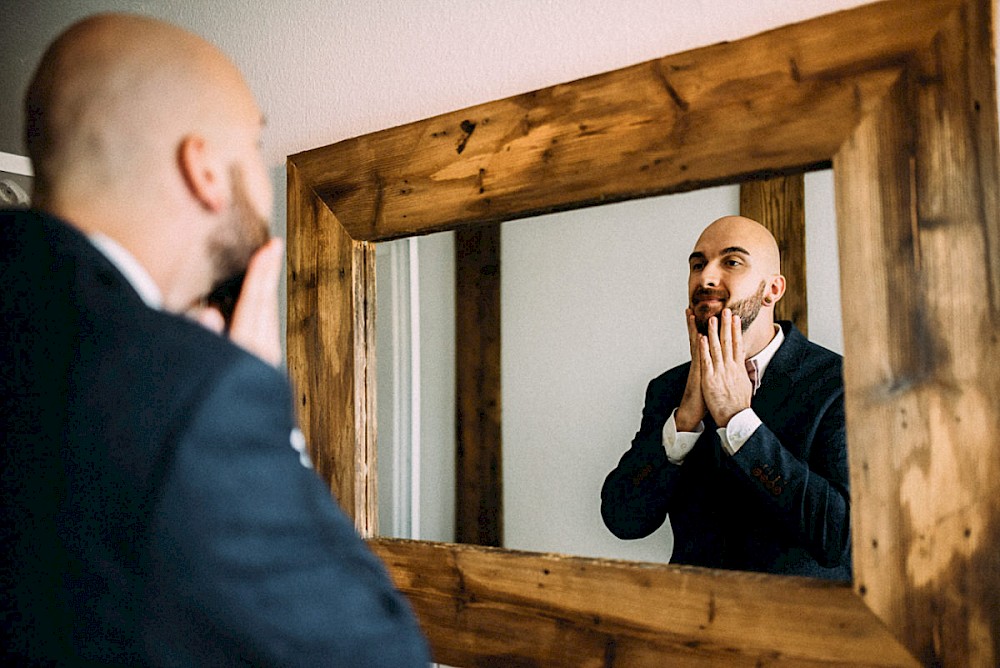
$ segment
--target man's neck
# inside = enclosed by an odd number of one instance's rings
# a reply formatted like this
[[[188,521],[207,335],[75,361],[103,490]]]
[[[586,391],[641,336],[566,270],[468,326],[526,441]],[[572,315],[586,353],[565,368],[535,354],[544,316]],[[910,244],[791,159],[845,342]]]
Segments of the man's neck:
[[[750,337],[744,336],[746,355],[748,359],[758,354],[769,344],[776,334],[775,324],[772,318],[764,319],[757,318],[752,325],[750,329],[746,334],[750,334]]]
[[[161,295],[163,309],[177,313],[187,308],[200,295],[192,287],[194,274],[190,266],[190,252],[181,249],[185,234],[162,234],[170,227],[159,224],[136,211],[109,205],[100,207],[83,198],[67,206],[62,198],[54,197],[45,201],[40,208],[66,221],[91,238],[95,235],[102,235],[111,239],[141,265],[155,283]]]

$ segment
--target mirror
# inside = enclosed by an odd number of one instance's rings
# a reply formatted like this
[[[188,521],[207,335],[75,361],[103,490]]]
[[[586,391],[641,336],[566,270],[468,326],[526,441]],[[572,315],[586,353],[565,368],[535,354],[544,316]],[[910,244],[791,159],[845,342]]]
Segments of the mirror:
[[[844,317],[855,580],[851,588],[803,579],[538,554],[420,541],[370,540],[415,608],[438,661],[456,665],[508,664],[562,666],[746,662],[838,663],[852,665],[993,665],[1000,654],[1000,575],[1000,461],[993,455],[1000,438],[1000,384],[994,371],[1000,339],[978,333],[995,331],[1000,290],[997,118],[990,1],[984,0],[892,0],[402,126],[291,156],[288,163],[289,367],[315,465],[364,535],[376,532],[374,479],[374,251],[372,242],[738,181],[750,173],[803,171],[833,161]]]
[[[646,382],[687,357],[681,313],[686,305],[687,255],[701,229],[698,224],[739,210],[739,186],[725,186],[686,193],[634,200],[506,223],[501,226],[501,321],[504,546],[514,549],[646,561],[668,561],[672,540],[668,524],[647,539],[620,541],[607,530],[600,519],[599,494],[603,479],[622,455],[638,425]],[[377,351],[380,536],[455,541],[455,412],[454,234],[444,232],[377,244]],[[838,352],[843,352],[832,172],[826,169],[806,175],[807,254],[810,339]],[[408,448],[419,452],[420,462],[414,462]]]

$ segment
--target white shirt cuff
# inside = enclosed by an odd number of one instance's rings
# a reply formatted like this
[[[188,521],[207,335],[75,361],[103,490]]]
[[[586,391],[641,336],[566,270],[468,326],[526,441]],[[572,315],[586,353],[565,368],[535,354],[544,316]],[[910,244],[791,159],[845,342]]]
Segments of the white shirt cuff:
[[[738,451],[750,438],[762,423],[760,419],[751,408],[747,408],[732,417],[726,427],[716,429],[723,447],[730,456],[735,455]]]
[[[675,420],[676,407],[666,422],[662,431],[662,441],[668,461],[676,465],[682,464],[685,457],[690,452],[705,429],[703,422],[699,422],[694,432],[677,432]]]

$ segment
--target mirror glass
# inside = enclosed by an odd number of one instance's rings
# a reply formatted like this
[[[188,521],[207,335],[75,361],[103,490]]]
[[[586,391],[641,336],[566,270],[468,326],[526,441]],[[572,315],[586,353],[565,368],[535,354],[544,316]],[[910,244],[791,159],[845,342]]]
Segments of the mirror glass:
[[[673,538],[668,525],[643,540],[623,541],[611,535],[600,518],[600,489],[606,475],[614,468],[638,428],[647,382],[662,372],[689,359],[683,313],[687,303],[688,255],[702,229],[715,218],[739,212],[739,186],[727,186],[631,201],[547,215],[545,225],[531,219],[503,223],[501,237],[501,302],[504,523],[505,548],[646,561],[669,561]],[[449,542],[454,539],[455,448],[454,237],[449,232],[377,244],[377,369],[380,534]],[[843,351],[832,171],[806,174],[806,197],[809,339],[838,352]]]

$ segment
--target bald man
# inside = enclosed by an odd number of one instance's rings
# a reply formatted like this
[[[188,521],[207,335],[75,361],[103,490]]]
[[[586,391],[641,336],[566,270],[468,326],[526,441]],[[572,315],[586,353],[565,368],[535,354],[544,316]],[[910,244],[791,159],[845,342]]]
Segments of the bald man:
[[[774,307],[786,290],[777,244],[765,227],[747,218],[731,216],[716,220],[703,231],[689,257],[687,329],[692,361],[672,369],[649,382],[640,429],[616,468],[607,477],[602,490],[602,515],[609,530],[622,539],[644,538],[659,528],[669,516],[674,538],[672,562],[708,567],[849,580],[851,575],[848,477],[841,356],[806,340],[791,323],[774,321]]]
[[[312,470],[302,435],[295,427],[290,390],[279,365],[277,290],[283,255],[280,241],[267,239],[272,192],[260,151],[261,113],[239,71],[215,47],[176,27],[136,16],[102,15],[74,24],[45,52],[26,96],[26,143],[36,174],[33,210],[0,212],[0,312],[3,322],[0,430],[3,434],[0,527],[4,664],[126,665],[425,666],[428,651],[410,609]],[[221,313],[205,306],[212,288],[246,272],[228,327]]]

